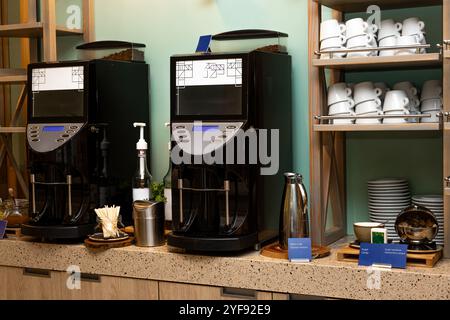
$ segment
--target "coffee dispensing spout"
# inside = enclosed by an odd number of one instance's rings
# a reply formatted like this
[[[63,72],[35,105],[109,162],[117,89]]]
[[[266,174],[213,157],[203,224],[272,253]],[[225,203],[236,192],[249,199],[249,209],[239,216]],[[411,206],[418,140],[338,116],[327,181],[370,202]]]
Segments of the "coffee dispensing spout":
[[[136,149],[139,150],[146,150],[148,149],[148,145],[144,138],[144,129],[146,126],[146,124],[144,123],[137,122],[132,125],[136,128],[137,127],[141,128],[140,129],[140,138],[136,145]]]

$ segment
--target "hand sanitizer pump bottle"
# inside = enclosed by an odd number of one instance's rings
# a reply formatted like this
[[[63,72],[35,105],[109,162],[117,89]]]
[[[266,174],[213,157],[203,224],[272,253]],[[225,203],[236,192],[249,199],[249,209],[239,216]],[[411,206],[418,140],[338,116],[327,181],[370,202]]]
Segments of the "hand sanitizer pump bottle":
[[[134,127],[140,127],[140,138],[136,145],[138,161],[137,162],[137,170],[133,178],[132,186],[133,188],[133,202],[139,200],[152,200],[151,187],[152,177],[147,167],[147,154],[148,145],[144,138],[144,129],[146,125],[145,123],[133,123]]]

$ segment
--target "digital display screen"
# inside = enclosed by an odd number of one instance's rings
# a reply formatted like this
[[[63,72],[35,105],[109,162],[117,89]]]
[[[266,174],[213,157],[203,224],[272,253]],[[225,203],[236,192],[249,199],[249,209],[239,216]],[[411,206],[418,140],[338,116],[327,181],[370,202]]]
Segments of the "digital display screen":
[[[219,130],[219,126],[217,125],[205,125],[203,126],[193,126],[193,131],[200,131],[205,132],[211,130]]]
[[[33,103],[32,116],[39,118],[60,118],[83,117],[84,113],[84,90],[59,90],[57,91],[47,91],[33,92]]]
[[[238,87],[234,85],[219,85],[215,86],[195,86],[180,88],[177,89],[177,115],[186,116],[199,116],[210,115],[217,116],[240,115],[243,113],[243,107],[244,109],[242,87]]]
[[[47,126],[43,127],[43,132],[61,132],[65,130],[64,126]]]

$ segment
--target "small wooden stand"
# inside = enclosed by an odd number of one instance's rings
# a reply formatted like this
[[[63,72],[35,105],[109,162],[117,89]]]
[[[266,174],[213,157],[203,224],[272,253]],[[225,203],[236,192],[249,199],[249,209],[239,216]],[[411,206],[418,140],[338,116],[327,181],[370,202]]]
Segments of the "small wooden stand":
[[[281,248],[278,243],[265,247],[261,250],[261,255],[272,258],[289,260],[288,259],[288,251]],[[326,247],[319,247],[313,246],[312,249],[312,258],[315,259],[326,257],[326,256],[330,255],[330,248]]]
[[[105,242],[93,241],[89,238],[85,239],[84,243],[86,247],[91,249],[98,250],[105,250],[113,248],[117,248],[129,246],[133,244],[135,239],[134,237],[128,237],[130,238],[124,240],[118,241]]]
[[[407,266],[422,267],[432,268],[440,259],[442,256],[442,250],[432,253],[407,253]],[[349,247],[345,247],[337,250],[337,260],[339,261],[354,262],[358,263],[360,250],[355,248]]]
[[[21,228],[8,228],[8,226],[5,230],[5,236],[8,238],[12,238],[16,239],[21,237],[22,236],[21,232]]]

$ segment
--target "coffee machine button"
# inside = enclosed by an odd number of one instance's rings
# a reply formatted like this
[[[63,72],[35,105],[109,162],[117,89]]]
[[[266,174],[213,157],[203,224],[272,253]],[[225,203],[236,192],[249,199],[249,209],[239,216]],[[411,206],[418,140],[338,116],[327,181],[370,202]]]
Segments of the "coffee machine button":
[[[67,134],[63,134],[62,137],[63,138],[67,138],[71,136]]]
[[[66,133],[68,134],[72,134],[75,132],[72,130],[67,130]]]
[[[37,138],[40,137],[36,134],[34,134],[29,137],[33,138]]]
[[[56,141],[60,143],[64,142],[66,140],[62,139],[57,139]]]
[[[31,140],[33,142],[38,142],[41,140],[36,138]]]
[[[225,128],[229,129],[236,129],[236,126],[232,125],[230,125]]]
[[[39,126],[33,126],[32,125],[31,130],[39,130]]]
[[[30,131],[30,134],[36,134],[39,132],[35,130],[32,131]]]
[[[182,125],[178,125],[180,126],[177,126],[174,128],[179,129],[185,129],[186,127]]]
[[[78,128],[78,126],[70,126],[70,129],[75,130],[79,129]]]

